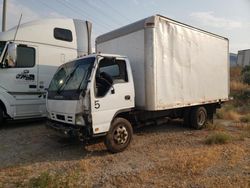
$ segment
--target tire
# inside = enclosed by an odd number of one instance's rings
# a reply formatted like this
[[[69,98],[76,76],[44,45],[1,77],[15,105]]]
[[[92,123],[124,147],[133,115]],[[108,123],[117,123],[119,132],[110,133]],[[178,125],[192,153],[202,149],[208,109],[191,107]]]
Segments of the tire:
[[[108,133],[105,138],[105,142],[104,142],[109,152],[113,153],[117,153],[122,151],[126,149],[130,143],[132,139],[133,131],[132,127],[129,121],[123,118],[119,118],[116,118],[112,121],[110,129]]]
[[[201,106],[200,107],[196,107],[192,110],[191,115],[191,126],[196,129],[201,129],[206,126],[208,120],[207,109]]]
[[[2,126],[4,122],[4,112],[0,106],[0,126]]]

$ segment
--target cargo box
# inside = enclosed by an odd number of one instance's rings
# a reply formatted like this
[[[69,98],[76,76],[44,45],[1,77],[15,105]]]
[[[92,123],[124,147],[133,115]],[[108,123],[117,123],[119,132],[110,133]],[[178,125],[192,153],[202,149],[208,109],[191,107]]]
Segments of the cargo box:
[[[170,109],[209,103],[214,103],[228,100],[229,92],[229,51],[228,53],[229,44],[228,39],[185,24],[173,20],[159,15],[155,15],[100,36],[96,40],[96,48],[97,52],[118,54],[127,56],[130,60],[134,78],[136,98],[136,107],[139,109],[152,111]]]

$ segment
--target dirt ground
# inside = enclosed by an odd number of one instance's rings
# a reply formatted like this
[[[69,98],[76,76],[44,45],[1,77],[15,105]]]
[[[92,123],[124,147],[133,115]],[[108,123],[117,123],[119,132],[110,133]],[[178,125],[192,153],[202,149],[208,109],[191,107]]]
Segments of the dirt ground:
[[[250,140],[249,136],[244,136],[245,132],[250,130],[243,129],[245,125],[239,125],[229,122],[222,122],[224,126],[220,127],[201,130],[194,130],[183,127],[180,121],[166,123],[144,127],[136,130],[130,147],[122,153],[114,154],[108,153],[102,143],[93,144],[85,147],[79,142],[56,136],[53,131],[46,129],[44,125],[45,121],[36,121],[34,122],[16,122],[8,123],[0,128],[0,187],[189,187],[193,188],[214,187],[250,187]],[[225,144],[206,145],[205,141],[208,136],[218,131],[230,134],[233,139]]]

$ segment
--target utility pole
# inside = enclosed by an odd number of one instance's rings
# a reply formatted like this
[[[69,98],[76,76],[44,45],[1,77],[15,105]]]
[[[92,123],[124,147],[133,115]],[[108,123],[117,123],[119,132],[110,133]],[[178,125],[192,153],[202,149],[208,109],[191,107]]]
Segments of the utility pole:
[[[2,17],[2,31],[3,33],[6,29],[6,14],[7,4],[7,0],[3,0],[3,4]]]

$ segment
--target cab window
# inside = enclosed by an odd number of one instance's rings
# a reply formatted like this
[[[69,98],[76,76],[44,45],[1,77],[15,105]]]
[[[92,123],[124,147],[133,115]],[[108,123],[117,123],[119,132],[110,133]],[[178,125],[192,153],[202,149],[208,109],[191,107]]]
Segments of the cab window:
[[[16,67],[33,67],[35,64],[35,49],[30,47],[22,46],[18,46],[17,49],[17,56]]]
[[[113,86],[113,84],[119,83],[123,83],[128,82],[128,80],[126,68],[126,62],[123,60],[118,60],[114,58],[103,58],[100,62],[96,73],[95,90],[96,95],[97,97],[101,97],[105,96],[108,92]]]
[[[64,41],[68,42],[72,42],[73,40],[73,38],[71,30],[60,28],[55,28],[54,31],[54,37],[55,39]]]
[[[35,65],[35,50],[34,48],[20,45],[21,46],[17,46],[17,51],[16,49],[17,57],[15,63],[11,58],[7,53],[7,63],[9,68],[23,68],[34,67]]]
[[[124,60],[108,59],[104,59],[100,62],[99,66],[99,70],[100,72],[104,72],[110,75],[115,83],[122,82],[126,82],[128,81],[126,68],[126,64]]]

